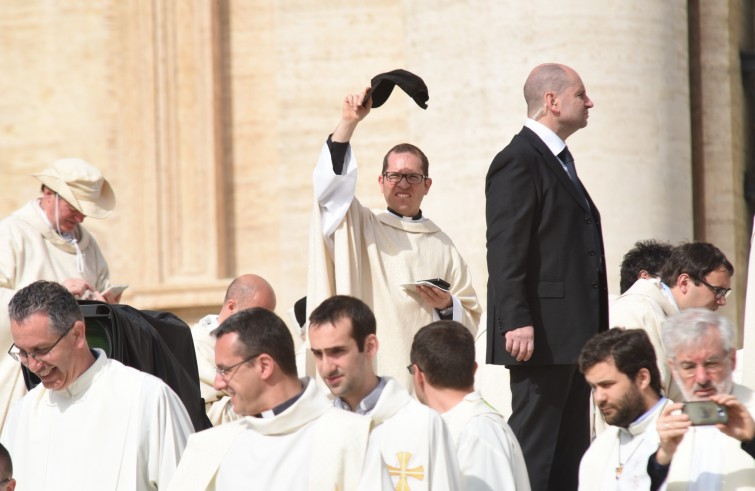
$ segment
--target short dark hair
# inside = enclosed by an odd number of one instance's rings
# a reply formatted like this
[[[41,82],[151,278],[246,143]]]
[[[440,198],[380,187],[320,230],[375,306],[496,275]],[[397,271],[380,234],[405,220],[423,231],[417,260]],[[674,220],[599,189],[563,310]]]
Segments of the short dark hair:
[[[284,374],[291,376],[297,376],[296,358],[293,338],[284,322],[275,313],[260,307],[255,307],[239,311],[230,316],[218,327],[210,333],[217,338],[230,333],[236,333],[239,339],[236,344],[237,354],[245,358],[259,354],[267,354],[273,358]]]
[[[646,332],[641,329],[627,329],[616,327],[598,334],[587,341],[578,358],[579,369],[583,374],[598,363],[611,360],[619,371],[634,381],[641,368],[646,368],[650,374],[650,386],[659,396],[661,392],[661,379],[654,348]]]
[[[386,173],[388,166],[388,160],[391,154],[396,153],[409,153],[415,156],[421,160],[422,175],[429,176],[429,162],[427,157],[421,149],[414,145],[409,143],[402,143],[397,145],[396,145],[385,154],[382,167],[382,173]]]
[[[11,457],[9,451],[0,443],[0,480],[6,480],[12,478],[13,474],[13,467]]]
[[[661,269],[671,254],[674,248],[669,242],[661,242],[651,239],[652,240],[639,241],[635,242],[634,247],[627,252],[624,256],[620,268],[620,293],[627,291],[636,281],[641,271],[644,270],[651,274],[659,276]]]
[[[351,336],[355,339],[359,352],[363,352],[366,338],[371,334],[376,334],[376,320],[372,311],[364,302],[357,298],[345,295],[337,295],[324,300],[310,315],[309,322],[310,328],[327,323],[333,324],[337,321],[343,318],[350,319],[352,328]]]
[[[49,326],[50,330],[59,334],[63,334],[78,320],[83,320],[83,315],[75,298],[66,288],[57,283],[43,280],[39,280],[17,291],[8,305],[9,320],[19,323],[24,321],[34,314],[40,313],[46,315],[50,319]]]
[[[661,272],[662,281],[669,287],[673,287],[681,274],[685,273],[689,275],[697,286],[712,271],[724,269],[732,276],[734,272],[734,268],[722,251],[712,244],[705,242],[687,242],[676,247],[664,265]]]
[[[432,323],[422,328],[415,334],[410,353],[410,360],[412,364],[416,364],[425,375],[430,385],[439,388],[457,389],[461,390],[472,388],[474,384],[475,360],[475,352],[474,339],[470,331],[459,322],[450,320],[440,320]]]

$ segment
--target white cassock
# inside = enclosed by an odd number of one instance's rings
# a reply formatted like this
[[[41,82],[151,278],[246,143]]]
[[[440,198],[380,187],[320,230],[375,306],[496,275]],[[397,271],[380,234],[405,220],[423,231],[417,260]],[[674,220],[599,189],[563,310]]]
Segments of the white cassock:
[[[669,399],[662,398],[638,420],[625,429],[609,425],[592,443],[581,460],[579,472],[579,491],[630,491],[650,489],[650,479],[647,473],[648,458],[658,450],[659,438],[656,427],[657,420]]]
[[[413,399],[407,390],[390,377],[383,377],[387,382],[373,410],[367,414],[376,424],[370,441],[379,446],[381,454],[391,476],[396,489],[400,491],[444,490],[455,491],[461,489],[461,478],[452,439],[441,417],[437,412]]]
[[[332,403],[318,388],[314,379],[301,379],[306,387],[300,398],[278,415],[259,417],[247,417],[192,435],[169,489],[177,491],[210,490],[246,490],[250,489],[271,490],[380,490],[392,488],[377,450],[368,448],[371,422],[369,418],[334,408]]]
[[[441,415],[456,447],[459,466],[464,484],[464,489],[468,491],[496,491],[500,490],[527,491],[531,489],[526,465],[521,448],[516,437],[503,416],[486,402],[477,390],[465,396],[456,406]]]
[[[213,426],[236,420],[240,418],[234,411],[230,402],[231,398],[224,392],[214,388],[214,381],[216,373],[216,367],[214,359],[215,339],[210,333],[218,327],[218,316],[210,314],[204,317],[196,324],[191,327],[191,331],[197,360],[201,395],[205,402],[205,410],[208,417]]]
[[[193,431],[192,423],[178,396],[158,378],[109,359],[102,350],[96,349],[97,358],[94,364],[64,390],[52,391],[38,385],[12,408],[0,439],[12,456],[18,491],[29,490],[114,490],[119,491],[154,490],[166,486],[173,476],[188,437]]]
[[[713,426],[693,426],[685,434],[673,457],[666,482],[661,488],[671,491],[710,491],[755,490],[755,459],[741,449],[741,442],[726,435]],[[755,416],[755,396],[751,389],[734,383],[733,395],[748,408],[751,415]]]
[[[314,206],[310,235],[307,305],[308,314],[326,299],[337,294],[352,295],[364,301],[375,313],[380,334],[381,347],[376,358],[376,373],[393,377],[406,387],[411,387],[411,380],[405,368],[409,362],[409,352],[414,334],[422,327],[439,318],[436,310],[426,305],[417,293],[407,290],[399,285],[427,279],[440,278],[451,284],[450,292],[453,298],[453,318],[466,326],[474,335],[478,327],[481,311],[467,265],[448,236],[429,219],[414,220],[401,218],[385,210],[374,212],[363,206],[355,197],[357,166],[350,146],[346,154],[343,175],[333,173],[330,151],[325,143],[313,175],[316,202]],[[314,365],[310,362],[309,373],[314,373]]]
[[[36,198],[0,222],[0,346],[10,347],[13,342],[7,308],[12,297],[20,289],[38,280],[45,280],[61,282],[69,278],[82,278],[101,293],[110,286],[108,266],[93,236],[81,225],[76,226],[79,238],[75,246],[50,229]],[[26,391],[19,363],[9,356],[0,356],[0,428],[4,422],[12,403],[22,397]]]
[[[611,302],[609,310],[610,316],[610,326],[621,327],[632,329],[643,329],[647,334],[655,350],[664,395],[673,400],[683,400],[681,392],[674,382],[668,365],[666,353],[661,341],[661,331],[663,324],[667,318],[679,312],[678,306],[664,292],[659,279],[639,279],[623,294]]]

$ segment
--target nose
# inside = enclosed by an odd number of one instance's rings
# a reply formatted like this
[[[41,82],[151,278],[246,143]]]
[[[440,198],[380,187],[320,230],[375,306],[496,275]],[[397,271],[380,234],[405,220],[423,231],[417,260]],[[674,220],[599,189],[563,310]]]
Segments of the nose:
[[[336,367],[331,358],[325,355],[323,355],[318,364],[319,371],[321,376],[324,377],[329,375],[333,372]]]
[[[695,367],[695,382],[699,385],[704,386],[709,382],[710,378],[708,372],[702,364]]]
[[[72,217],[77,223],[81,223],[84,221],[85,215],[84,215],[80,212],[77,210],[75,210],[72,216]]]
[[[224,378],[218,373],[216,373],[214,380],[213,387],[217,390],[224,390],[227,386],[227,384]]]
[[[40,361],[36,359],[31,356],[27,356],[26,359],[25,364],[29,369],[30,371],[35,372],[41,371],[44,367],[44,362]]]
[[[597,388],[593,390],[593,397],[595,401],[598,405],[602,402],[606,401],[607,399],[606,395],[604,391],[598,388]]]

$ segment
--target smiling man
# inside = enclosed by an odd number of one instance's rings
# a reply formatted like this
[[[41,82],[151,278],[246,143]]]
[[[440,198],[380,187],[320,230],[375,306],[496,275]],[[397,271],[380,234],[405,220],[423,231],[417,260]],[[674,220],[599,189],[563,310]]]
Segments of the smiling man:
[[[171,486],[171,490],[227,490],[250,489],[310,490],[393,489],[376,450],[369,452],[370,419],[336,409],[311,378],[297,378],[293,338],[284,322],[271,311],[257,307],[237,312],[226,319],[213,333],[217,340],[215,346],[216,388],[229,394],[234,412],[244,418],[220,425],[192,436]]]
[[[5,346],[12,344],[6,308],[14,294],[23,287],[37,280],[46,280],[59,282],[78,298],[85,296],[116,303],[120,296],[102,295],[110,285],[108,265],[94,237],[81,225],[86,217],[105,218],[111,214],[115,206],[115,196],[109,183],[98,169],[80,158],[67,158],[56,161],[47,169],[33,176],[41,182],[41,195],[7,217],[0,221],[0,345]],[[0,361],[0,423],[1,426],[12,402],[22,396],[25,390],[18,364],[7,357]]]
[[[650,479],[646,471],[648,457],[658,449],[659,440],[655,423],[668,400],[660,394],[660,377],[652,345],[645,331],[614,328],[590,339],[583,348],[579,360],[579,366],[592,390],[595,402],[610,427],[600,434],[593,442],[583,457],[580,465],[579,480],[579,491],[600,491],[649,489]]]
[[[394,378],[405,387],[411,387],[411,380],[405,369],[413,336],[420,327],[440,318],[457,320],[476,334],[481,311],[467,265],[448,236],[421,212],[421,204],[433,184],[426,155],[416,146],[406,143],[396,145],[384,157],[381,172],[377,180],[387,206],[384,210],[369,210],[356,197],[357,163],[349,142],[357,126],[369,114],[373,101],[368,96],[369,88],[360,93],[347,95],[343,100],[341,120],[323,147],[313,177],[316,202],[310,234],[308,304],[314,307],[335,294],[353,295],[363,300],[374,312],[383,331],[383,346],[377,356],[377,371]],[[450,284],[448,291],[430,286],[406,285],[436,277]]]
[[[73,295],[56,282],[38,281],[20,290],[12,299],[9,308],[14,343],[8,354],[40,378],[42,382],[12,408],[0,438],[15,460],[15,476],[23,488],[71,490],[77,489],[155,490],[165,486],[172,477],[187,439],[193,428],[187,412],[177,395],[160,379],[107,358],[103,350],[88,348],[83,316]],[[85,462],[97,462],[81,471]]]

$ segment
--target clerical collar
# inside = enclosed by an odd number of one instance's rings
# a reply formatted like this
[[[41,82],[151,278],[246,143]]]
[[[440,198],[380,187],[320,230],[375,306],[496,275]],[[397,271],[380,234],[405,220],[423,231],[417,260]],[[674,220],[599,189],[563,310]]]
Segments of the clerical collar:
[[[360,402],[356,408],[352,410],[346,401],[339,397],[334,400],[334,406],[341,409],[363,415],[369,414],[375,407],[387,383],[385,378],[378,377],[378,383],[374,389],[364,398]]]
[[[304,385],[302,385],[302,391],[298,393],[298,394],[278,405],[269,410],[264,411],[254,416],[258,418],[270,418],[278,415],[293,405],[297,401],[300,399],[303,394],[305,389]]]
[[[422,212],[423,211],[419,210],[418,214],[414,216],[410,217],[405,217],[407,216],[402,215],[388,207],[387,210],[391,213],[399,218],[407,220],[410,219],[413,221],[421,220],[423,219]]]

